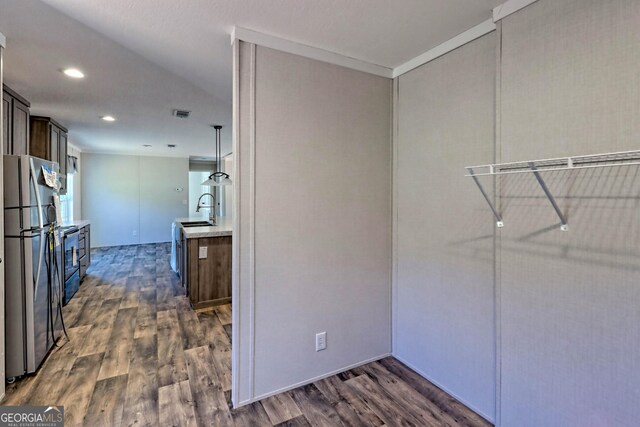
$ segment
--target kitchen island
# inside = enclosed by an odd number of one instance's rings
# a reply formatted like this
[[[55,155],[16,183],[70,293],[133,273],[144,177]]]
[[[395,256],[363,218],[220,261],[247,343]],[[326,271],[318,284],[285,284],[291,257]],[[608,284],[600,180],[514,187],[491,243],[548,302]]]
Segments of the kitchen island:
[[[196,309],[204,308],[229,303],[231,299],[231,265],[232,225],[231,220],[226,218],[218,218],[216,226],[194,226],[190,223],[207,220],[201,217],[191,217],[189,218],[176,218],[175,223],[176,229],[175,238],[175,271],[180,276],[182,285],[185,289],[191,305]]]

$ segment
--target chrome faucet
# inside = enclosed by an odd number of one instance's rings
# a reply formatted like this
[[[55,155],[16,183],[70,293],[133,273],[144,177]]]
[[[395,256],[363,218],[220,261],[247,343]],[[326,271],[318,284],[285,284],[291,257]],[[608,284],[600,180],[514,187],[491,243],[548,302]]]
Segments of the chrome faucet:
[[[200,208],[210,208],[209,220],[211,221],[213,225],[216,225],[216,218],[215,214],[216,202],[215,196],[213,194],[206,192],[208,193],[203,193],[199,198],[197,202],[196,212],[200,212]],[[211,197],[213,204],[211,205],[200,205],[200,202],[203,197],[208,195]]]

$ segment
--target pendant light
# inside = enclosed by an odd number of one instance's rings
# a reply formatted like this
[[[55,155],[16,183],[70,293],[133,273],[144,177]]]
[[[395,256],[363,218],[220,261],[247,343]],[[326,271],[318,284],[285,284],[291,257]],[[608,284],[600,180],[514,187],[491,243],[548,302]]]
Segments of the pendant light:
[[[232,182],[228,174],[223,172],[219,171],[219,168],[221,160],[221,148],[220,131],[223,127],[220,125],[213,125],[216,133],[215,148],[216,161],[215,166],[215,171],[200,185],[209,186],[222,186],[231,185]]]

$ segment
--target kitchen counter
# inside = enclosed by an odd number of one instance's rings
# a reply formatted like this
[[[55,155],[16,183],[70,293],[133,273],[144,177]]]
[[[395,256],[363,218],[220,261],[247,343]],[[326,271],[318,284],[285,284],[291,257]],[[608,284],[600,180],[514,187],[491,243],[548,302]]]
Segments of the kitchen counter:
[[[90,221],[88,220],[77,220],[67,223],[63,223],[62,226],[63,228],[67,227],[71,227],[74,226],[80,228],[85,227],[85,226],[90,224]]]
[[[184,287],[191,306],[198,309],[227,303],[231,301],[232,222],[230,218],[218,218],[216,226],[183,227],[181,223],[207,220],[202,217],[192,217],[188,218],[175,218],[174,225],[172,247],[172,261],[175,265],[174,269],[180,278],[182,286]]]
[[[207,218],[201,217],[190,217],[186,218],[176,218],[175,220],[176,224],[180,224],[180,227],[183,231],[184,235],[187,239],[211,237],[232,236],[232,222],[231,218],[221,217],[217,217],[217,225],[213,226],[191,227],[182,227],[182,222],[190,222],[207,220]]]

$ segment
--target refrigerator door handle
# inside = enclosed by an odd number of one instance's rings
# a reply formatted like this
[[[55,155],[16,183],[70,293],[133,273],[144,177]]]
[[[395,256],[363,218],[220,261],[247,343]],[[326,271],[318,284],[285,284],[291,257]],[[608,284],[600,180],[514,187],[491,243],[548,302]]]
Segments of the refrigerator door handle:
[[[34,279],[34,295],[33,300],[37,300],[38,286],[40,279],[41,273],[43,260],[45,244],[44,240],[45,238],[45,231],[40,229],[40,234],[38,254],[38,260],[37,269],[36,275]]]
[[[29,158],[30,166],[30,172],[31,176],[37,203],[39,227],[40,229],[44,228],[42,206],[40,194],[40,190],[38,187],[36,170],[34,165],[33,158]]]

